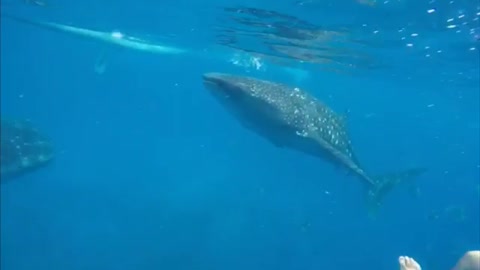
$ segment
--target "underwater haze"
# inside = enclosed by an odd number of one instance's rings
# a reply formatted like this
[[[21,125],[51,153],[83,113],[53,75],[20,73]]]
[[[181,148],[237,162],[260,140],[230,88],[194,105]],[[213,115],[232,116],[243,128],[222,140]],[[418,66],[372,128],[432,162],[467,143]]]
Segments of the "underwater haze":
[[[398,255],[412,256],[427,270],[451,269],[466,251],[480,248],[480,3],[476,0],[207,0],[121,1],[1,0],[1,118],[26,120],[52,143],[54,158],[37,167],[24,159],[33,157],[42,161],[46,153],[16,152],[17,174],[13,177],[1,175],[0,264],[1,270],[60,269],[102,269],[255,270],[398,269]],[[344,119],[356,156],[369,173],[376,175],[423,167],[427,171],[414,179],[399,183],[386,195],[376,213],[372,214],[366,202],[367,194],[361,179],[330,162],[273,144],[238,121],[207,91],[201,75],[212,71],[252,77],[300,88],[327,104]],[[2,139],[2,163],[6,160],[3,152],[12,141]]]

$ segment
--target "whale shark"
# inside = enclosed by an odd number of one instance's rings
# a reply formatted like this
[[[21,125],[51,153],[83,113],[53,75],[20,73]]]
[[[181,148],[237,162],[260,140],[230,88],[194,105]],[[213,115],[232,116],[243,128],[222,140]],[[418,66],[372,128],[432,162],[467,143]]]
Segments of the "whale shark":
[[[371,215],[375,214],[387,192],[404,180],[411,179],[424,173],[427,169],[421,168],[415,168],[392,174],[377,176],[372,176],[366,172],[358,160],[353,150],[346,125],[346,117],[339,114],[318,99],[301,89],[287,85],[255,78],[223,73],[204,73],[203,78],[204,85],[220,104],[236,118],[243,126],[264,138],[277,147],[293,149],[329,162],[348,171],[362,181],[367,191],[367,201]]]
[[[23,23],[54,31],[66,33],[85,38],[95,40],[130,49],[152,53],[157,54],[179,54],[186,53],[187,50],[175,47],[150,42],[131,36],[126,35],[118,31],[106,32],[71,26],[55,23],[35,21],[2,13],[2,18],[8,18]]]
[[[24,18],[13,16],[8,14],[2,13],[2,18],[7,18],[22,23],[35,26],[41,28],[85,38],[86,39],[94,40],[118,47],[144,52],[161,55],[181,55],[190,51],[176,47],[147,41],[142,39],[127,35],[119,31],[106,32],[71,26],[62,24],[47,22],[36,21]],[[100,53],[95,62],[94,71],[99,74],[103,74],[107,66],[108,56],[112,54],[110,48],[104,48]]]
[[[52,143],[48,138],[37,130],[29,121],[21,119],[1,119],[1,127],[0,168],[1,177],[2,181],[8,179],[19,176],[38,169],[50,163],[54,156],[54,151]]]

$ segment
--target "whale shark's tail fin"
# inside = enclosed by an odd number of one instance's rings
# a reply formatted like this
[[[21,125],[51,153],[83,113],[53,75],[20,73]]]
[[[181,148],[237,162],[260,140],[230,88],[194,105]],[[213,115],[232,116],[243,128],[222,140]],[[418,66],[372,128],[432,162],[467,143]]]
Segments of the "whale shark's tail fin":
[[[367,199],[368,203],[369,211],[370,215],[375,216],[383,200],[387,193],[400,183],[405,181],[412,180],[427,171],[425,168],[416,168],[392,174],[382,175],[374,177],[375,185],[369,190]]]

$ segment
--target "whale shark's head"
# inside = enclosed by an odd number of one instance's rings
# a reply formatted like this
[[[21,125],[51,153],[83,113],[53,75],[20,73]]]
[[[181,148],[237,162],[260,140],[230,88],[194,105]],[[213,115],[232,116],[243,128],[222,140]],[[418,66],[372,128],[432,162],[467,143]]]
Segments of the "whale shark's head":
[[[203,76],[203,82],[205,86],[216,100],[244,123],[248,122],[250,127],[254,125],[263,130],[265,126],[274,125],[279,121],[281,122],[281,109],[288,109],[288,104],[282,103],[289,100],[282,98],[282,91],[278,91],[278,85],[267,81],[261,80],[251,77],[247,77],[230,74],[218,73],[205,73]]]
[[[219,73],[204,73],[203,76],[203,82],[205,86],[210,92],[214,96],[222,101],[226,101],[229,103],[235,102],[239,102],[249,97],[251,97],[252,93],[252,84],[247,81],[244,77],[237,76],[229,74]]]

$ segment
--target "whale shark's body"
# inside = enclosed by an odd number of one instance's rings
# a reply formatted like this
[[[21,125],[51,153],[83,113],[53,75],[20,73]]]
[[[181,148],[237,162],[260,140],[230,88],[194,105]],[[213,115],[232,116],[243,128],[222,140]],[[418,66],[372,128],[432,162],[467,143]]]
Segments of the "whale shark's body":
[[[400,181],[423,173],[424,169],[413,169],[394,175],[378,177],[372,177],[366,173],[359,163],[353,151],[347,130],[344,117],[339,115],[326,105],[304,91],[283,84],[247,77],[218,73],[207,73],[203,75],[204,85],[209,89],[213,96],[241,122],[243,126],[253,131],[271,142],[278,147],[294,149],[331,162],[345,168],[363,180],[369,191],[369,201],[372,207],[378,206],[384,194]]]
[[[175,47],[152,43],[134,37],[128,36],[116,31],[112,32],[105,32],[70,26],[61,24],[45,22],[39,22],[22,18],[15,17],[10,15],[2,14],[2,17],[9,18],[16,21],[59,32],[68,33],[73,35],[103,42],[110,44],[119,46],[130,49],[152,53],[157,54],[180,54],[188,52],[183,49]]]
[[[53,146],[49,139],[34,128],[30,122],[23,120],[1,119],[0,171],[1,179],[15,177],[37,169],[46,165],[53,159],[54,153]]]

